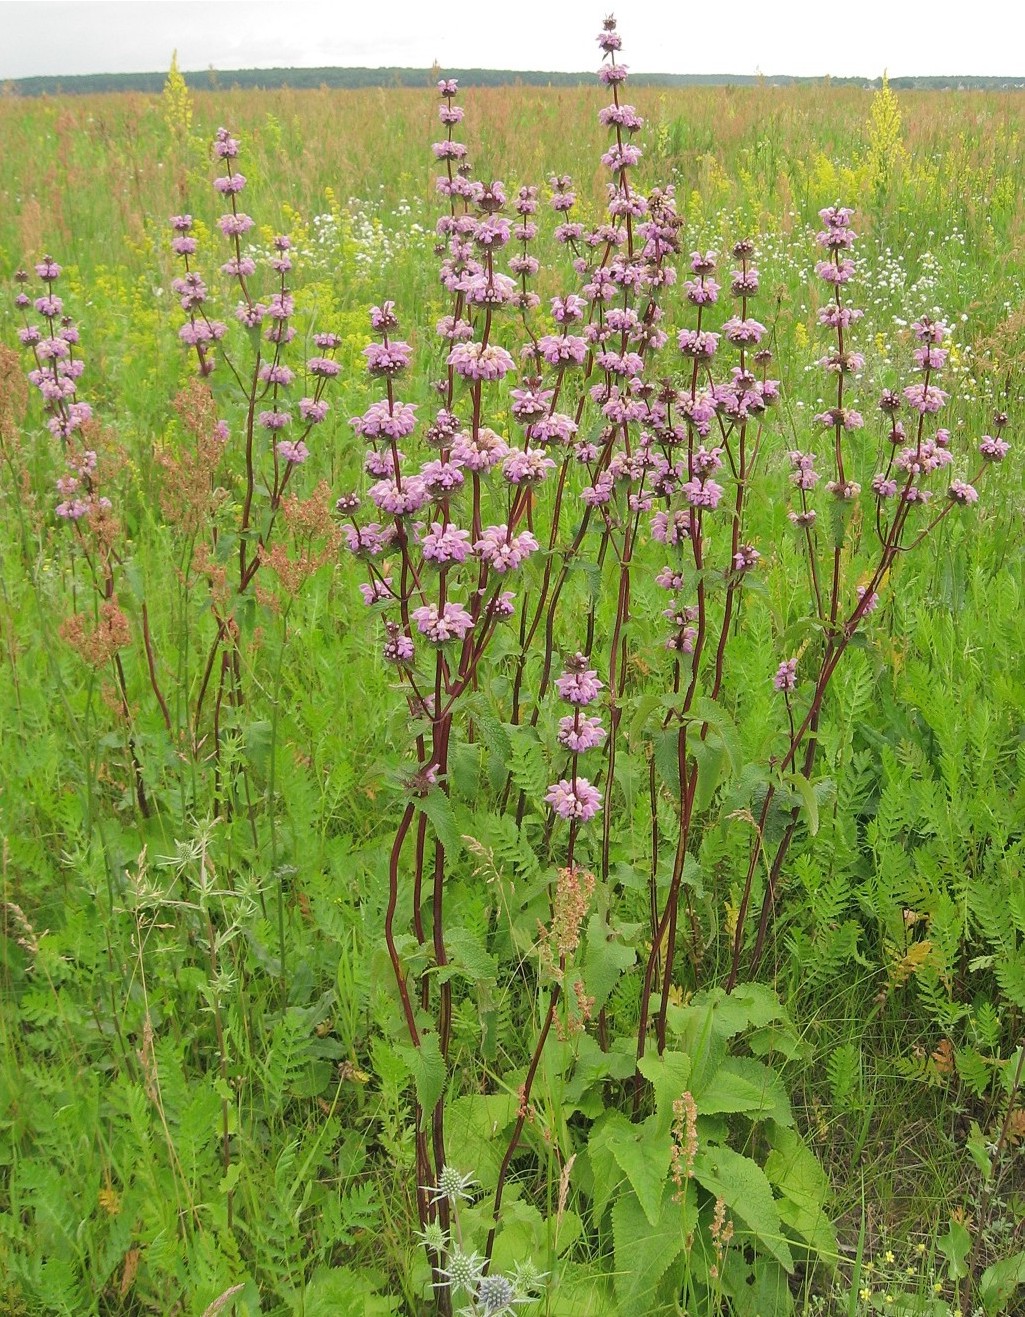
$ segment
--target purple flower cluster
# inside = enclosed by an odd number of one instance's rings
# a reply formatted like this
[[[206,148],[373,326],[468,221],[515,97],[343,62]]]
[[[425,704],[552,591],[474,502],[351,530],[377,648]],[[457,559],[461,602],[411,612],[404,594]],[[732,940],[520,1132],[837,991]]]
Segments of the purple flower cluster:
[[[574,712],[559,720],[558,740],[571,754],[571,775],[551,785],[544,798],[558,817],[574,822],[587,822],[602,808],[599,790],[586,778],[579,776],[575,770],[578,756],[602,745],[606,738],[606,732],[599,717],[585,714],[581,711],[597,699],[603,685],[583,654],[578,653],[567,660],[564,672],[555,682],[560,698],[573,706]]]
[[[662,614],[670,624],[670,632],[665,641],[665,648],[676,655],[693,654],[698,630],[692,625],[698,617],[698,610],[696,606],[682,604],[675,600],[669,607],[663,610]],[[679,585],[673,588],[679,589]]]
[[[826,489],[840,501],[851,500],[860,490],[860,486],[845,476],[843,437],[862,428],[864,421],[861,412],[846,403],[845,390],[848,377],[857,373],[864,365],[864,355],[851,350],[845,336],[849,326],[861,318],[862,312],[846,305],[843,299],[844,288],[855,272],[855,263],[848,254],[853,248],[857,236],[851,226],[853,211],[838,204],[820,210],[819,215],[824,225],[815,238],[826,253],[826,259],[816,264],[815,271],[831,290],[830,302],[819,313],[819,322],[836,333],[836,347],[817,363],[832,380],[835,387],[835,402],[813,418],[815,423],[832,432],[836,479],[827,482]],[[802,490],[802,514],[809,512],[804,494],[807,486],[795,481]]]
[[[459,342],[454,345],[447,358],[447,364],[461,377],[470,381],[498,381],[515,369],[515,364],[507,350],[497,344],[485,344],[477,342]]]
[[[576,776],[571,779],[562,779],[550,786],[544,798],[545,802],[549,804],[558,817],[575,822],[587,822],[601,809],[601,797],[597,788],[591,784],[587,778]]]
[[[350,549],[368,559],[386,547],[397,547],[405,564],[399,589],[371,563],[372,579],[361,588],[375,602],[400,603],[419,634],[439,650],[451,642],[464,642],[481,622],[490,626],[514,614],[511,592],[486,590],[487,573],[499,577],[519,567],[539,544],[528,530],[517,531],[512,520],[484,527],[479,518],[480,478],[501,465],[510,485],[537,483],[554,464],[538,449],[513,450],[492,430],[477,422],[465,428],[448,397],[424,435],[439,450],[416,470],[408,469],[397,441],[411,437],[416,427],[416,406],[397,399],[392,384],[412,360],[412,347],[392,336],[399,326],[393,301],[371,309],[371,327],[380,338],[364,349],[369,377],[386,381],[387,393],[350,422],[355,433],[369,445],[363,467],[375,480],[366,493],[371,503],[395,522],[385,541],[377,525],[360,529],[355,520],[345,529]],[[439,335],[450,343],[447,355],[451,381],[462,378],[473,391],[515,369],[511,356],[497,342],[475,339],[473,323],[461,317],[468,300],[465,291],[456,293],[456,312],[439,323]],[[491,270],[492,251],[504,244],[496,213],[506,201],[501,183],[472,190],[487,228],[455,227],[458,235],[478,234],[484,253],[482,272]],[[403,625],[387,620],[386,660],[408,666],[414,655],[412,639]],[[472,557],[482,573],[466,604],[450,597],[455,575]],[[452,508],[463,496],[469,481],[474,491],[473,531],[452,521]],[[353,518],[360,501],[354,496],[338,507],[341,514]],[[442,83],[443,108],[450,110],[454,84]],[[407,611],[410,584],[415,581],[420,603]],[[415,548],[423,565],[436,569],[437,577],[426,576],[412,556]],[[440,582],[437,603],[426,596],[431,580]],[[426,522],[409,527],[409,518],[428,512]],[[449,129],[459,119],[450,113],[443,117]],[[483,314],[490,318],[493,308],[485,301]],[[520,198],[529,214],[530,196]]]
[[[75,355],[81,337],[73,320],[65,314],[63,299],[53,289],[63,269],[51,256],[45,256],[34,268],[46,291],[34,299],[25,291],[30,275],[20,270],[15,277],[19,290],[14,299],[16,308],[22,313],[23,324],[18,331],[19,340],[32,354],[34,365],[27,373],[28,380],[41,396],[47,416],[47,429],[66,449],[72,439],[92,417],[92,405],[78,399],[78,383],[84,370],[84,361]],[[27,318],[31,307],[42,323],[34,324]],[[77,516],[83,516],[87,508],[84,504]],[[67,513],[58,509],[58,514],[67,518]]]
[[[586,657],[578,653],[566,662],[566,669],[556,681],[556,687],[561,698],[577,707],[584,707],[595,702],[604,684],[597,678],[597,670],[588,668]]]
[[[299,399],[294,408],[285,395],[296,379],[296,372],[282,361],[282,353],[297,332],[291,324],[295,301],[285,282],[292,267],[290,238],[285,235],[274,236],[269,264],[279,283],[265,303],[255,299],[248,283],[258,267],[253,257],[242,249],[240,239],[254,227],[254,219],[238,210],[238,201],[247,180],[232,164],[240,154],[240,143],[223,127],[218,130],[212,147],[216,160],[228,162],[228,173],[214,180],[214,191],[230,200],[231,211],[221,216],[216,225],[232,245],[232,254],[219,270],[236,284],[240,295],[234,315],[241,325],[254,332],[264,327],[263,337],[272,347],[271,357],[258,371],[256,423],[267,432],[275,462],[283,464],[273,483],[278,496],[295,468],[305,462],[311,453],[307,442],[314,427],[325,421],[330,407],[323,395],[326,383],[340,373],[340,365],[328,355],[310,357],[305,370],[312,381],[311,393]],[[192,233],[192,216],[184,213],[170,218],[173,251],[181,260],[185,271],[171,282],[187,321],[179,328],[179,340],[196,351],[200,375],[208,376],[215,368],[212,346],[227,338],[228,326],[208,315],[209,289],[191,262],[199,247]],[[313,335],[316,346],[328,354],[341,345],[340,337],[329,332]],[[302,433],[284,438],[283,433],[297,418]],[[401,369],[401,352],[381,373]]]
[[[483,562],[487,563],[491,570],[501,575],[517,568],[539,547],[536,539],[530,531],[524,531],[514,535],[505,524],[486,527],[482,536],[474,545],[474,551]]]
[[[466,561],[470,553],[469,532],[452,524],[444,525],[439,522],[433,522],[429,532],[421,537],[420,546],[423,558],[439,568],[443,568]]]
[[[56,481],[56,489],[60,499],[55,508],[55,514],[61,520],[71,523],[100,520],[112,511],[111,500],[98,492],[97,474],[98,462],[96,451],[84,450],[76,452],[66,451],[66,473]]]
[[[886,470],[873,477],[872,488],[879,500],[897,499],[904,507],[927,504],[935,493],[922,483],[934,472],[952,464],[951,435],[948,429],[939,426],[930,434],[926,432],[926,421],[942,409],[949,395],[931,381],[946,364],[949,352],[943,345],[950,337],[950,327],[943,321],[924,315],[910,326],[919,346],[911,351],[914,365],[921,378],[901,391],[886,389],[879,400],[879,407],[890,419],[889,439],[892,446]],[[968,507],[977,503],[979,496],[974,483],[955,477],[946,490],[950,506]],[[983,462],[1003,460],[1009,446],[998,437],[984,436],[978,446]],[[906,406],[918,416],[907,428],[897,415]],[[993,421],[998,433],[1008,418],[999,412]]]
[[[556,290],[542,311],[533,283],[540,270],[534,244],[544,221],[541,190],[474,178],[465,144],[454,138],[464,118],[453,79],[438,83],[444,140],[433,145],[446,212],[436,224],[441,283],[450,300],[437,320],[437,401],[419,428],[416,407],[396,396],[414,349],[400,339],[391,302],[371,313],[376,340],[364,349],[368,375],[385,389],[351,425],[366,443],[367,501],[379,519],[377,536],[356,529],[357,503],[338,510],[353,521],[349,544],[369,565],[364,596],[387,609],[385,658],[402,666],[411,708],[425,709],[423,690],[435,689],[434,734],[476,674],[497,622],[513,613],[512,595],[500,587],[534,555],[544,563],[530,572],[531,594],[544,577],[536,618],[527,610],[521,636],[545,635],[545,593],[561,571],[562,526],[543,520],[578,495],[575,548],[588,530],[603,539],[603,557],[625,582],[615,634],[630,620],[629,571],[645,538],[665,545],[671,561],[658,578],[670,595],[662,612],[677,692],[701,692],[708,668],[713,700],[721,686],[722,649],[710,632],[757,576],[761,555],[746,533],[744,500],[767,412],[780,398],[780,381],[770,378],[772,334],[755,310],[761,283],[752,239],[735,242],[726,270],[715,251],[693,250],[681,293],[692,323],[670,334],[664,290],[675,282],[681,226],[672,189],[638,190],[640,117],[625,99],[621,40],[611,19],[600,38],[608,100],[598,117],[609,136],[600,160],[608,173],[606,215],[597,223],[578,218],[577,191],[568,175],[550,177],[547,197],[555,239],[564,245],[579,283]],[[831,524],[841,527],[861,486],[844,467],[866,421],[853,394],[866,359],[849,341],[862,313],[844,302],[856,268],[853,211],[838,205],[822,209],[817,270],[829,295],[817,318],[834,339],[819,361],[830,391],[815,420],[833,446],[832,463],[803,440],[789,455],[793,503],[789,514],[810,554],[817,551],[815,489],[832,495]],[[871,484],[879,508],[887,498],[924,501],[917,479],[949,462],[946,439],[906,437],[900,415],[929,415],[944,399],[933,378],[946,361],[945,332],[924,319],[916,324],[916,383],[888,393],[882,405],[891,427],[890,463]],[[558,720],[558,742],[572,757],[572,766],[544,797],[559,817],[582,823],[599,811],[599,791],[576,772],[576,756],[607,744],[612,736],[587,709],[603,689],[594,669],[578,654],[553,684],[574,712]],[[833,638],[842,634],[841,591],[823,589],[816,604]],[[420,429],[432,451],[421,465],[408,461],[398,447]],[[630,671],[625,643],[622,662],[610,666],[610,701],[617,707]],[[797,658],[780,663],[774,684],[787,695],[796,688]],[[510,308],[523,313],[528,333],[518,355],[509,334]],[[949,505],[972,503],[974,486],[958,479],[949,483]],[[657,363],[672,338],[680,381]],[[990,437],[980,450],[987,460],[1000,460],[1003,440]],[[520,713],[522,667],[513,684],[513,704]],[[733,359],[712,378],[725,350]],[[727,289],[731,311],[717,311]]]
[[[773,684],[776,690],[787,694],[795,690],[797,682],[796,674],[798,659],[794,657],[780,663],[776,673],[773,678]]]
[[[452,601],[439,606],[432,604],[422,606],[412,611],[411,616],[421,634],[432,644],[441,645],[453,640],[462,640],[474,625],[472,615],[462,606]]]
[[[601,746],[606,738],[606,731],[598,717],[582,714],[578,710],[573,714],[560,718],[558,737],[560,743],[576,754]]]

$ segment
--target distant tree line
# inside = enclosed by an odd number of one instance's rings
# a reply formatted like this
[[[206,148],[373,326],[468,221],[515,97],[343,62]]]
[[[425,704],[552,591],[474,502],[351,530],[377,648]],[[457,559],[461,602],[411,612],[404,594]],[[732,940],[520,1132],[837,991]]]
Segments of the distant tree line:
[[[382,68],[320,68],[209,70],[183,74],[190,89],[215,90],[230,88],[271,89],[433,87],[438,70],[396,67]],[[3,94],[29,97],[47,95],[122,92],[161,92],[166,76],[163,72],[43,76],[9,80],[2,85]],[[799,77],[784,75],[682,74],[632,75],[632,86],[669,87],[729,85],[740,86],[777,86],[812,85],[828,81],[831,85],[878,88],[882,79]],[[561,87],[593,84],[593,72],[570,73],[469,68],[444,70],[445,76],[458,78],[461,87],[524,85]],[[888,84],[895,90],[938,90],[961,89],[1000,91],[1025,89],[1025,77],[950,76],[891,77]]]

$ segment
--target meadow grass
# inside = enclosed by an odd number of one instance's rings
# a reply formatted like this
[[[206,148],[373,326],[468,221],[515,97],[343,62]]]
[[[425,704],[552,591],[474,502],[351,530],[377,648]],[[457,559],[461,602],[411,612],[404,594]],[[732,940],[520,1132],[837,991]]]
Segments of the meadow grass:
[[[356,609],[357,564],[334,551],[294,598],[282,590],[238,609],[245,696],[207,741],[182,737],[214,630],[214,569],[196,571],[196,540],[174,523],[161,454],[189,451],[189,418],[174,402],[195,374],[181,347],[166,217],[189,209],[207,241],[222,206],[209,190],[208,140],[222,122],[242,139],[258,250],[282,230],[295,240],[300,331],[335,330],[342,372],[303,483],[340,493],[360,482],[360,460],[348,424],[378,393],[362,372],[370,305],[394,298],[416,358],[409,398],[426,408],[439,364],[431,327],[446,310],[434,259],[435,95],[416,92],[223,92],[181,101],[136,95],[0,102],[0,277],[52,253],[65,266],[61,291],[81,328],[88,386],[127,548],[119,595],[137,641],[126,660],[125,709],[109,671],[85,665],[60,626],[92,589],[51,512],[60,459],[8,356],[0,385],[4,466],[0,539],[2,939],[0,1040],[0,1313],[430,1313],[432,1272],[418,1238],[418,1115],[435,1080],[408,1044],[385,942],[392,844],[411,718],[377,652],[379,618]],[[738,1313],[1013,1312],[1023,1250],[1021,1050],[1025,995],[1023,486],[1016,445],[979,504],[904,563],[867,636],[839,670],[819,734],[832,781],[791,850],[760,978],[779,993],[792,1023],[763,1021],[744,1060],[770,1055],[832,1190],[820,1223],[813,1179],[795,1227],[791,1281],[742,1302],[715,1287],[715,1263],[693,1263],[672,1300],[632,1289],[621,1273],[629,1222],[604,1192],[590,1123],[630,1104],[627,1072],[600,1071],[592,1025],[583,1057],[566,1036],[545,1045],[495,1253],[496,1270],[529,1260],[554,1279],[529,1311]],[[857,209],[859,340],[870,359],[853,388],[864,410],[901,379],[913,319],[940,312],[953,324],[947,423],[965,446],[987,431],[996,408],[1019,434],[1025,354],[1024,95],[868,92],[822,87],[638,91],[646,183],[675,182],[685,251],[753,236],[783,401],[770,422],[774,451],[803,447],[822,398],[812,236],[820,209],[839,200]],[[538,922],[550,917],[541,863],[552,845],[536,814],[522,830],[481,707],[449,774],[463,824],[476,797],[499,800],[447,878],[455,963],[446,1113],[451,1160],[492,1188],[549,995],[534,956]],[[478,174],[517,186],[571,173],[588,216],[605,202],[593,137],[598,91],[509,87],[466,92],[466,140]],[[807,567],[786,523],[782,458],[749,508],[750,532],[771,568],[737,635],[730,684],[743,745],[771,754],[771,678],[781,637],[798,634]],[[634,1027],[649,936],[646,886],[630,862],[649,832],[644,751],[632,740],[622,758],[614,850],[616,895],[595,907],[612,956],[601,1028]],[[726,982],[749,838],[723,822],[750,807],[724,785],[702,829],[701,871],[689,887],[697,938],[672,1000],[683,1016],[694,988]],[[569,619],[595,608],[599,633],[613,628],[611,555],[598,596],[583,575],[566,586]],[[638,585],[636,673],[654,662],[661,598]],[[573,285],[566,254],[547,244],[538,289],[546,300]],[[749,1159],[768,1164],[765,1113],[729,1126]],[[461,1207],[461,1228],[481,1249],[490,1225],[485,1198]],[[161,716],[140,638],[144,606],[170,719]],[[427,982],[444,979],[407,930],[400,952]],[[697,1246],[723,1262],[705,1201]],[[17,345],[10,298],[0,310],[0,341]],[[497,682],[506,696],[515,658],[510,646]],[[536,777],[524,750],[516,787]]]

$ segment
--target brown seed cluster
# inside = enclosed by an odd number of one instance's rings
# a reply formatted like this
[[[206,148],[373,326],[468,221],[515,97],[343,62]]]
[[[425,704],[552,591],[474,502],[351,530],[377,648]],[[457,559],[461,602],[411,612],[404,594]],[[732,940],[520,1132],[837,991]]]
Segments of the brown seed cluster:
[[[115,597],[100,603],[97,618],[92,623],[81,613],[74,613],[61,624],[59,631],[62,639],[72,647],[91,668],[98,670],[110,662],[119,651],[127,647],[131,641],[130,624]]]
[[[25,414],[28,398],[28,384],[23,371],[18,352],[0,344],[0,449],[6,454],[16,444],[18,427]]]
[[[677,1189],[676,1200],[681,1198],[685,1180],[693,1177],[693,1168],[698,1146],[697,1125],[697,1110],[695,1101],[690,1091],[686,1091],[673,1104],[671,1175]]]
[[[194,442],[174,450],[169,446],[157,446],[153,454],[164,475],[160,496],[161,509],[166,520],[188,536],[194,535],[211,522],[224,494],[215,480],[225,447],[226,433],[217,417],[216,408],[209,386],[194,378],[177,396],[174,404],[183,425]]]

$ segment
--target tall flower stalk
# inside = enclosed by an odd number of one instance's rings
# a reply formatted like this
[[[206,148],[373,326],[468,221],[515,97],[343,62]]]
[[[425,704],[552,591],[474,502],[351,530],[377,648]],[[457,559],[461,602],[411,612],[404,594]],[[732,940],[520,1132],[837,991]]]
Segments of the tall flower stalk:
[[[624,752],[624,709],[640,704],[629,738],[641,737],[648,759],[650,941],[644,959],[635,1044],[639,1063],[651,1039],[663,1051],[681,947],[686,949],[691,987],[701,984],[704,935],[688,875],[699,857],[701,826],[738,751],[734,715],[744,684],[730,673],[730,643],[743,624],[745,592],[766,561],[750,530],[752,499],[773,474],[771,410],[782,392],[772,370],[771,330],[754,315],[760,281],[753,239],[734,242],[728,281],[732,312],[720,313],[720,255],[692,250],[679,293],[675,289],[684,226],[671,188],[638,190],[640,118],[622,96],[627,73],[614,20],[599,35],[602,83],[612,94],[598,118],[610,135],[601,163],[610,171],[606,215],[594,226],[579,218],[573,181],[559,173],[548,184],[555,241],[566,249],[579,284],[550,298],[545,317],[534,284],[542,211],[538,188],[477,180],[455,130],[464,118],[453,79],[438,83],[444,139],[433,144],[446,211],[436,223],[441,283],[451,301],[439,322],[440,400],[426,420],[397,391],[415,356],[390,301],[373,308],[366,369],[379,394],[350,424],[365,447],[366,490],[345,492],[336,503],[349,549],[365,565],[364,601],[382,616],[384,661],[392,667],[411,720],[404,798],[390,853],[384,934],[409,1042],[448,1067],[456,1002],[446,925],[448,887],[456,868],[452,748],[496,724],[507,746],[549,746],[555,765],[542,799],[514,769],[495,803],[547,860],[567,824],[560,874],[596,871],[613,915],[620,895],[613,878],[620,829],[618,755]],[[835,339],[820,364],[831,383],[830,406],[814,420],[828,440],[827,516],[815,507],[823,456],[811,440],[789,452],[796,543],[805,560],[819,646],[780,660],[773,681],[781,699],[782,748],[765,764],[741,891],[728,985],[737,984],[750,938],[750,972],[761,960],[787,856],[814,773],[821,716],[830,679],[893,564],[956,507],[974,502],[974,485],[956,480],[933,522],[909,530],[908,518],[929,500],[921,479],[947,461],[945,432],[928,435],[925,424],[943,400],[933,378],[943,364],[945,327],[918,322],[920,382],[882,402],[891,424],[889,460],[872,485],[879,549],[863,588],[852,590],[846,576],[863,455],[855,446],[864,420],[849,401],[849,383],[865,366],[850,338],[861,314],[844,300],[854,270],[852,211],[836,205],[823,210],[818,273],[830,294],[819,318]],[[442,1304],[446,1303],[442,1238],[450,1231],[443,1097],[416,1109],[418,1210]],[[543,1002],[520,1086],[520,1107],[502,1160],[482,1275],[490,1262],[507,1182],[528,1121],[532,1089],[565,995],[561,959]],[[634,640],[637,573],[649,573],[664,593],[661,660],[653,663]],[[588,606],[571,617],[562,605],[579,566],[593,583]],[[770,810],[787,814],[782,837],[764,857]],[[747,923],[763,860],[768,874],[754,933]],[[410,928],[426,971],[414,972],[401,950]],[[904,408],[919,418],[908,443],[895,413]],[[685,307],[690,323],[669,331],[675,303]],[[603,1047],[609,1026],[603,1010],[595,1023]],[[431,451],[419,459],[407,452],[419,438]],[[981,456],[1002,457],[998,435]],[[553,717],[553,695],[572,710]],[[494,643],[507,619],[514,634]],[[561,897],[549,889],[553,918]],[[504,403],[510,425],[496,422]]]
[[[845,381],[864,366],[864,356],[850,346],[850,330],[863,313],[845,303],[842,292],[854,274],[852,210],[834,205],[819,212],[824,225],[817,239],[828,255],[815,268],[833,294],[819,314],[820,323],[836,332],[836,345],[818,364],[835,378],[835,404],[814,419],[832,438],[833,478],[824,486],[830,498],[826,569],[820,561],[816,514],[807,497],[819,481],[815,453],[794,451],[788,454],[800,503],[789,515],[807,552],[814,608],[824,624],[822,650],[803,714],[795,717],[790,694],[799,690],[797,658],[782,662],[773,683],[785,697],[790,739],[768,784],[755,830],[741,901],[727,986],[731,988],[738,982],[743,958],[746,917],[764,845],[765,825],[780,788],[797,772],[809,784],[815,765],[820,720],[828,686],[855,633],[878,604],[880,590],[901,554],[916,548],[956,508],[970,506],[979,500],[975,485],[988,462],[1002,460],[1007,451],[1006,441],[986,435],[979,444],[980,464],[970,482],[956,478],[949,483],[940,510],[930,518],[926,512],[937,494],[931,476],[952,464],[950,431],[933,423],[949,396],[934,382],[947,360],[948,325],[925,315],[911,326],[918,345],[911,354],[919,378],[900,392],[885,390],[878,405],[888,422],[886,468],[874,476],[871,486],[878,551],[865,582],[848,591],[843,574],[844,551],[852,531],[850,511],[861,494],[861,485],[851,477],[850,438],[864,427],[863,417],[845,399]],[[768,864],[760,914],[749,963],[749,974],[758,972],[778,895],[782,870],[801,815],[796,805]],[[911,416],[910,435],[899,415],[906,410]],[[1006,424],[1006,416],[997,414],[998,428]]]
[[[196,263],[200,251],[191,214],[171,217],[172,250],[183,266],[171,285],[187,318],[178,331],[181,342],[195,352],[200,378],[212,376],[219,357],[237,389],[234,405],[242,416],[243,490],[236,528],[238,571],[230,593],[218,588],[218,576],[211,575],[211,602],[217,631],[207,656],[191,719],[193,741],[202,737],[203,712],[212,688],[215,718],[225,702],[239,705],[243,700],[239,628],[234,612],[239,600],[248,593],[268,555],[282,506],[296,473],[308,459],[315,429],[326,419],[329,405],[323,393],[341,369],[332,356],[341,341],[332,332],[316,332],[312,338],[320,354],[308,357],[303,366],[308,392],[295,403],[288,398],[299,377],[285,357],[294,338],[291,240],[286,234],[275,235],[265,261],[269,287],[261,300],[254,282],[259,272],[257,257],[243,243],[256,223],[239,205],[247,180],[237,167],[242,146],[228,130],[220,127],[213,142],[213,158],[227,172],[214,179],[214,190],[231,206],[216,223],[230,250],[219,271],[235,294],[234,318],[248,333],[249,360],[230,334],[227,322],[211,312],[215,299]],[[216,553],[217,529],[201,560],[207,563]],[[232,447],[225,443],[224,459],[233,455]],[[221,420],[225,441],[230,430]]]

